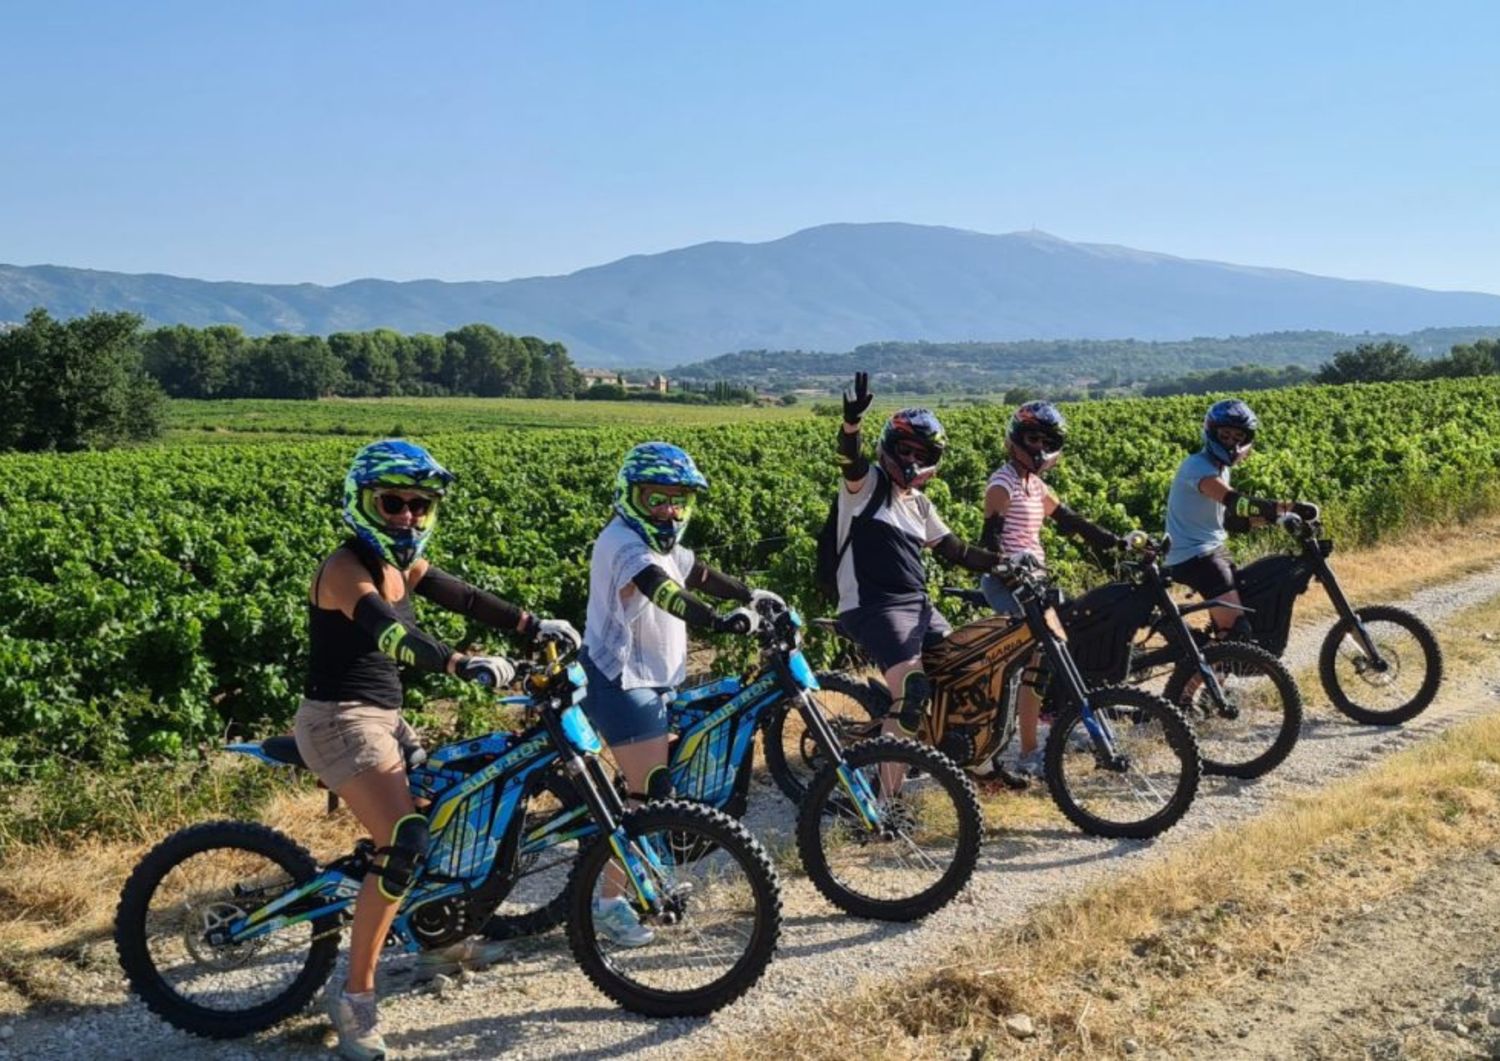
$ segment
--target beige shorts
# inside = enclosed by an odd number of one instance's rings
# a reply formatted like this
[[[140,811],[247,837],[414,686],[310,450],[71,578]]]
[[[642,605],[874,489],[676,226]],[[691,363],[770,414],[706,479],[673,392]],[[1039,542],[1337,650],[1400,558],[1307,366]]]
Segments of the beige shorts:
[[[415,732],[397,710],[357,701],[336,702],[304,699],[295,714],[294,730],[297,747],[308,768],[331,790],[336,791],[355,776],[369,770],[391,766],[403,766],[405,761],[403,748],[419,746],[420,742]]]

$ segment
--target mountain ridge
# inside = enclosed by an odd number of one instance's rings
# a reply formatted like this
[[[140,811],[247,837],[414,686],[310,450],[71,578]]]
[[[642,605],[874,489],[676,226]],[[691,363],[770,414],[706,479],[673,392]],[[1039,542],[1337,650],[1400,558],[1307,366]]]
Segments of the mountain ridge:
[[[1128,338],[1158,340],[1302,330],[1397,332],[1500,320],[1500,296],[1482,292],[1439,291],[1371,280],[1348,280],[1282,268],[1186,258],[1114,244],[1072,242],[1038,229],[996,235],[956,228],[893,222],[835,222],[762,242],[708,241],[667,251],[628,256],[565,274],[498,281],[388,280],[365,276],[333,285],[195,279],[164,273],[130,274],[57,265],[0,266],[0,320],[19,320],[38,303],[59,317],[96,309],[138,311],[153,324],[237,324],[248,332],[326,333],[382,327],[435,333],[480,320],[513,334],[533,334],[565,343],[577,364],[666,367],[745,349],[849,350],[869,342],[925,340],[939,342]]]

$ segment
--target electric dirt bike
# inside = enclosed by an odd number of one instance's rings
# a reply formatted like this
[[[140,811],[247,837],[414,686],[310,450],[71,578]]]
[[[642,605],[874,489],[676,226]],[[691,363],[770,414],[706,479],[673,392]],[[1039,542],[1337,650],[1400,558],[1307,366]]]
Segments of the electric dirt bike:
[[[1091,688],[1075,663],[1055,612],[1061,596],[1030,557],[1021,557],[998,566],[994,572],[1010,589],[1023,611],[1022,619],[991,615],[961,627],[923,654],[924,669],[934,685],[934,697],[918,734],[968,770],[986,770],[1015,732],[1017,695],[1023,683],[1044,692],[1057,706],[1045,749],[1045,776],[1051,796],[1065,816],[1087,834],[1118,838],[1148,838],[1160,834],[1181,819],[1195,797],[1201,770],[1197,741],[1181,713],[1164,699],[1128,685]],[[891,708],[890,694],[881,683],[837,674],[818,676],[825,688],[836,688],[873,719],[882,719]],[[946,587],[943,593],[984,607],[981,592]],[[878,723],[846,721],[850,732],[877,732]],[[1033,670],[1030,660],[1040,650],[1043,665]]]
[[[1237,573],[1237,588],[1248,613],[1255,642],[1279,657],[1288,643],[1293,604],[1315,577],[1323,586],[1339,617],[1322,642],[1319,658],[1320,680],[1334,707],[1355,721],[1373,725],[1396,725],[1410,720],[1431,705],[1442,681],[1443,662],[1441,649],[1429,626],[1404,609],[1381,605],[1354,608],[1344,594],[1328,561],[1334,543],[1323,536],[1321,522],[1287,514],[1278,521],[1298,543],[1297,553],[1266,556],[1245,566]]]
[[[1170,594],[1171,578],[1159,564],[1168,542],[1154,541],[1138,530],[1126,538],[1129,553],[1118,563],[1122,580],[1098,586],[1059,607],[1073,661],[1091,685],[1124,682],[1143,685],[1167,673],[1163,696],[1181,710],[1195,731],[1205,773],[1244,778],[1260,777],[1281,763],[1290,753],[1299,736],[1303,704],[1293,677],[1274,655],[1255,645],[1237,641],[1210,642],[1189,627],[1184,616],[1214,606],[1210,601],[1180,607]]]
[[[479,931],[516,882],[527,804],[562,781],[578,797],[598,841],[585,846],[574,863],[566,894],[569,948],[589,979],[618,1005],[649,1016],[707,1015],[742,995],[761,977],[777,945],[781,918],[779,880],[765,852],[738,822],[705,806],[676,801],[652,803],[628,813],[598,763],[599,738],[578,706],[586,681],[581,667],[565,658],[531,671],[525,681],[539,721],[520,733],[499,732],[449,745],[411,760],[410,791],[430,822],[431,843],[387,937],[387,948],[408,952],[449,945]],[[115,920],[116,949],[131,987],[153,1011],[178,1028],[213,1038],[242,1036],[268,1027],[302,1010],[328,978],[363,878],[376,869],[376,849],[368,839],[321,869],[304,849],[286,836],[257,822],[219,821],[192,826],[169,837],[141,859],[123,888]],[[616,890],[624,883],[634,910],[656,938],[637,950],[617,947],[595,929],[593,899],[604,894],[607,876]],[[279,738],[231,748],[269,762],[301,765],[293,739]],[[678,857],[684,843],[699,850],[691,862]]]
[[[758,601],[761,666],[748,676],[722,678],[678,694],[668,708],[672,731],[667,772],[675,798],[699,801],[739,818],[747,809],[756,731],[794,713],[820,748],[820,767],[801,798],[796,830],[798,851],[811,880],[830,903],[855,916],[895,921],[916,920],[944,906],[968,883],[978,861],[983,822],[974,787],[961,770],[934,749],[913,741],[886,737],[846,749],[821,712],[819,683],[801,651],[802,621],[798,613],[775,600]],[[557,890],[573,853],[570,843],[593,828],[576,804],[566,805],[528,821],[521,838],[521,856],[535,880],[528,889],[537,899],[528,909],[501,908],[484,929],[492,939],[545,931],[567,915],[564,897]],[[780,750],[768,732],[763,742],[767,760],[774,760]],[[679,847],[686,859],[695,851]]]

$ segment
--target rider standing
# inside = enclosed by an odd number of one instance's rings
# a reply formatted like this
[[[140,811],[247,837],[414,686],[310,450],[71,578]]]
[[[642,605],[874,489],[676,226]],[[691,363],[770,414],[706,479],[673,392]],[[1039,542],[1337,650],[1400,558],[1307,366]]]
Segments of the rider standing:
[[[436,524],[438,506],[454,477],[421,447],[402,439],[369,443],[357,453],[344,481],[343,519],[354,534],[322,561],[309,589],[310,662],[304,697],[295,716],[296,747],[308,768],[347,805],[372,837],[386,839],[377,868],[366,876],[355,905],[346,984],[330,994],[329,1007],[343,1056],[357,1060],[384,1057],[387,1049],[379,1030],[373,979],[378,957],[391,923],[427,852],[428,824],[412,803],[405,770],[409,755],[420,750],[416,734],[400,715],[403,695],[399,664],[450,674],[498,688],[511,682],[515,668],[503,657],[461,655],[416,625],[412,593],[500,630],[525,636],[551,635],[578,642],[577,632],[565,621],[541,619],[432,565],[421,556]],[[498,955],[492,946],[470,941],[419,957],[419,976],[464,964],[488,964]]]
[[[626,781],[631,803],[668,796],[668,706],[686,673],[688,625],[707,632],[752,633],[758,624],[756,611],[743,606],[721,615],[693,591],[747,605],[762,597],[776,597],[711,568],[680,543],[696,500],[709,484],[686,451],[664,442],[647,442],[628,451],[616,480],[612,516],[592,547],[585,640],[580,658],[588,679],[584,710],[611,750]],[[639,947],[655,938],[623,898],[622,881],[608,878],[604,898],[595,900],[594,926],[618,944]]]
[[[1230,487],[1230,469],[1249,454],[1260,423],[1248,404],[1236,398],[1215,402],[1206,413],[1202,429],[1202,447],[1181,461],[1170,488],[1165,525],[1171,544],[1164,563],[1173,579],[1197,592],[1205,600],[1219,600],[1226,606],[1209,609],[1215,636],[1234,636],[1245,641],[1251,639],[1251,624],[1241,608],[1234,565],[1227,550],[1227,535],[1274,523],[1280,515],[1290,512],[1308,520],[1317,518],[1318,507],[1308,503],[1264,499],[1243,494]]]
[[[1007,432],[1008,459],[989,476],[985,497],[982,545],[1010,561],[1026,555],[1045,567],[1045,555],[1040,536],[1043,521],[1050,518],[1061,532],[1078,538],[1098,551],[1119,550],[1122,538],[1079,515],[1063,504],[1042,478],[1059,460],[1067,437],[1067,421],[1056,407],[1045,400],[1023,403],[1013,414]],[[1044,770],[1038,736],[1040,696],[1034,685],[1023,682],[1018,697],[1020,751],[1016,771],[1028,777],[1041,777]],[[1007,587],[995,576],[986,574],[980,584],[990,606],[999,614],[1021,617],[1022,610]],[[1040,664],[1040,647],[1030,660],[1033,669]]]
[[[837,539],[841,546],[836,571],[839,625],[881,669],[894,700],[892,714],[885,722],[885,732],[916,733],[932,697],[932,686],[923,669],[922,649],[950,634],[952,629],[928,597],[922,551],[931,548],[944,560],[977,572],[987,572],[1001,560],[993,551],[966,545],[943,523],[921,488],[933,477],[946,447],[946,436],[938,419],[927,409],[902,409],[888,420],[879,438],[874,465],[861,452],[861,419],[873,400],[866,372],[858,372],[853,396],[845,392],[843,423],[837,440],[843,483],[837,503]]]

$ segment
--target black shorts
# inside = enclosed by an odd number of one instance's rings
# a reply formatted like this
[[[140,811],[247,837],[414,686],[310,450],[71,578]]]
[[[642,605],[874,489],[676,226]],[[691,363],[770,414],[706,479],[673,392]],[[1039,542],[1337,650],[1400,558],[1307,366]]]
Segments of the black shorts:
[[[952,628],[928,599],[919,602],[889,606],[863,606],[839,614],[839,626],[871,659],[883,671],[920,657],[924,649],[948,636]]]
[[[1205,600],[1216,599],[1237,588],[1235,568],[1225,547],[1221,546],[1212,552],[1192,558],[1167,569],[1173,580],[1194,590]]]

